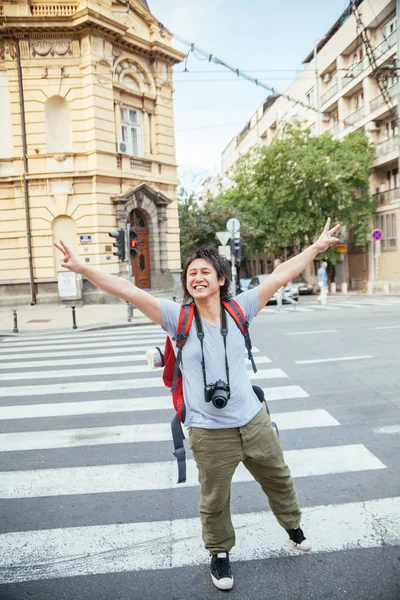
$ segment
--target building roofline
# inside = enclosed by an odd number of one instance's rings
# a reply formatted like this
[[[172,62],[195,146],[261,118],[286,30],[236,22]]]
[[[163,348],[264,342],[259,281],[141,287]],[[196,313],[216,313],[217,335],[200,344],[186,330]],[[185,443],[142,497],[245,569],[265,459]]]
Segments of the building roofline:
[[[317,47],[317,53],[319,53],[322,49],[330,40],[334,35],[341,27],[347,19],[351,16],[352,12],[349,5],[343,12],[339,18],[323,38],[323,39],[318,42]],[[303,62],[303,64],[310,63],[314,56],[314,48],[306,58]],[[364,1],[362,0],[355,0],[356,8]]]

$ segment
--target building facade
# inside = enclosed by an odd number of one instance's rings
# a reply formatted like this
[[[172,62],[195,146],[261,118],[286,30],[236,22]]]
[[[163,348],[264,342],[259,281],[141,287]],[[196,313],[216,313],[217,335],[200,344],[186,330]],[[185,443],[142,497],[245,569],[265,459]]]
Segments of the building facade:
[[[151,14],[146,0],[131,0],[127,3],[111,0],[17,0],[0,2],[0,105],[1,117],[0,160],[0,302],[36,301],[45,302],[58,298],[57,275],[61,269],[53,241],[61,238],[86,262],[107,272],[127,276],[127,264],[118,262],[109,232],[132,225],[137,228],[139,236],[139,256],[132,260],[132,272],[139,287],[160,290],[172,289],[180,274],[179,226],[176,195],[177,185],[173,107],[172,67],[185,57],[171,46],[171,36]],[[83,281],[83,295],[85,301],[102,301],[105,297],[88,282]]]
[[[400,220],[399,143],[397,110],[398,98],[398,73],[396,69],[398,38],[395,0],[356,0],[357,14],[360,18],[359,23],[348,8],[304,61],[305,66],[302,72],[285,92],[285,96],[298,100],[301,104],[293,102],[281,95],[271,95],[251,118],[239,134],[228,145],[222,155],[222,173],[219,181],[229,186],[232,170],[239,157],[249,151],[255,144],[269,144],[286,122],[296,119],[304,120],[317,134],[328,131],[339,140],[355,130],[364,130],[375,147],[374,169],[370,184],[370,193],[376,197],[378,206],[372,227],[382,229],[384,234],[377,284],[381,288],[400,291],[400,245],[399,240]],[[364,250],[353,245],[351,232],[347,232],[347,250],[336,270],[337,284],[348,283],[352,289],[370,288],[375,278],[374,246],[371,241]],[[368,40],[367,45],[361,33],[364,29]]]

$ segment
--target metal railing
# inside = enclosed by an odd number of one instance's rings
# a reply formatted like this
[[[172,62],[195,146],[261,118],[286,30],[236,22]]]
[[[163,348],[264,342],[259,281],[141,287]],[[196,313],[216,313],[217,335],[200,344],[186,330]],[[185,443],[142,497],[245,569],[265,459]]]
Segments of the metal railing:
[[[377,199],[378,203],[379,206],[386,205],[396,201],[400,200],[400,188],[395,188],[393,189],[381,192],[378,193],[373,195],[373,198]]]
[[[363,72],[364,68],[364,60],[361,60],[360,62],[352,66],[346,74],[342,79],[342,83],[343,87],[347,86],[350,82],[356,78],[359,74]]]
[[[363,117],[365,116],[365,106],[363,106],[358,109],[345,118],[345,122],[347,126],[353,125],[355,123]]]
[[[336,82],[332,85],[331,85],[321,97],[321,104],[323,104],[326,102],[338,92],[338,83]]]
[[[386,103],[384,98],[382,94],[380,94],[374,98],[370,103],[370,110],[372,113],[375,109],[376,110],[382,106]],[[396,83],[387,89],[387,91],[391,100],[394,100],[397,96],[397,92],[398,84]]]
[[[374,51],[378,57],[380,57],[397,43],[397,29],[394,31],[376,47]]]
[[[399,138],[398,136],[394,136],[376,145],[375,150],[375,156],[376,158],[399,148]]]
[[[130,169],[134,171],[138,171],[151,172],[152,170],[152,165],[151,161],[147,161],[139,159],[134,158],[130,158],[129,160],[130,164]]]

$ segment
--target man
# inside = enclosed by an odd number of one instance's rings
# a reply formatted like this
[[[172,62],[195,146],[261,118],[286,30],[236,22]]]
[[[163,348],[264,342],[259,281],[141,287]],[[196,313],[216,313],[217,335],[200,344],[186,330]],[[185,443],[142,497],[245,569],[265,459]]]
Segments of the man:
[[[279,289],[277,293],[278,294],[277,301],[277,307],[278,311],[280,311],[282,307],[283,301],[284,299],[293,305],[293,308],[296,309],[297,303],[294,299],[287,295],[285,289],[287,283],[280,288]],[[275,259],[274,264],[274,269],[276,269],[280,264],[281,266],[282,262],[280,259]]]
[[[228,590],[234,587],[229,554],[236,541],[230,513],[230,486],[235,469],[241,461],[260,484],[279,523],[287,532],[295,547],[300,550],[309,551],[311,546],[300,527],[301,515],[289,469],[285,463],[279,441],[273,429],[269,416],[254,393],[246,368],[244,358],[245,345],[243,336],[231,317],[227,314],[228,328],[225,347],[221,331],[221,300],[229,298],[229,263],[211,247],[205,247],[193,252],[186,261],[182,275],[185,302],[194,302],[204,331],[204,343],[200,345],[194,321],[183,351],[181,368],[186,409],[185,426],[189,427],[190,444],[198,470],[201,489],[200,508],[203,541],[211,556],[211,578],[216,588]],[[170,336],[177,333],[180,305],[171,301],[158,299],[118,277],[98,271],[79,261],[62,241],[54,245],[64,254],[60,265],[74,272],[80,273],[101,289],[133,304],[151,320],[165,328]],[[240,294],[236,299],[241,306],[246,318],[250,322],[279,288],[302,272],[315,257],[338,241],[333,235],[339,230],[340,224],[330,229],[330,218],[322,233],[313,245],[281,265],[258,287]],[[203,364],[208,385],[220,380],[228,381],[230,392],[226,406],[221,409],[205,401]]]
[[[318,284],[320,288],[320,294],[317,298],[318,302],[322,305],[327,305],[328,285],[327,266],[328,266],[327,262],[323,261],[321,266],[318,270],[317,274],[318,278]]]

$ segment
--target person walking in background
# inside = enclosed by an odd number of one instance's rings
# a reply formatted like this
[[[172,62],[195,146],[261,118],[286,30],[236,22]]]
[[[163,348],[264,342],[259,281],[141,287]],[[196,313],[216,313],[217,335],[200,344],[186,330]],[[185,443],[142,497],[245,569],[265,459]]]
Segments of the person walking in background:
[[[288,284],[286,282],[286,284],[280,287],[277,293],[277,307],[278,311],[280,311],[282,307],[283,301],[284,299],[293,305],[293,306],[295,310],[297,304],[295,300],[286,294],[285,289],[285,288]],[[282,262],[280,259],[275,259],[274,264],[274,269],[276,269],[280,264],[281,266]]]
[[[318,284],[320,288],[320,294],[317,298],[318,302],[323,306],[327,304],[328,287],[327,262],[323,261],[321,266],[318,270],[317,274],[318,278]]]

